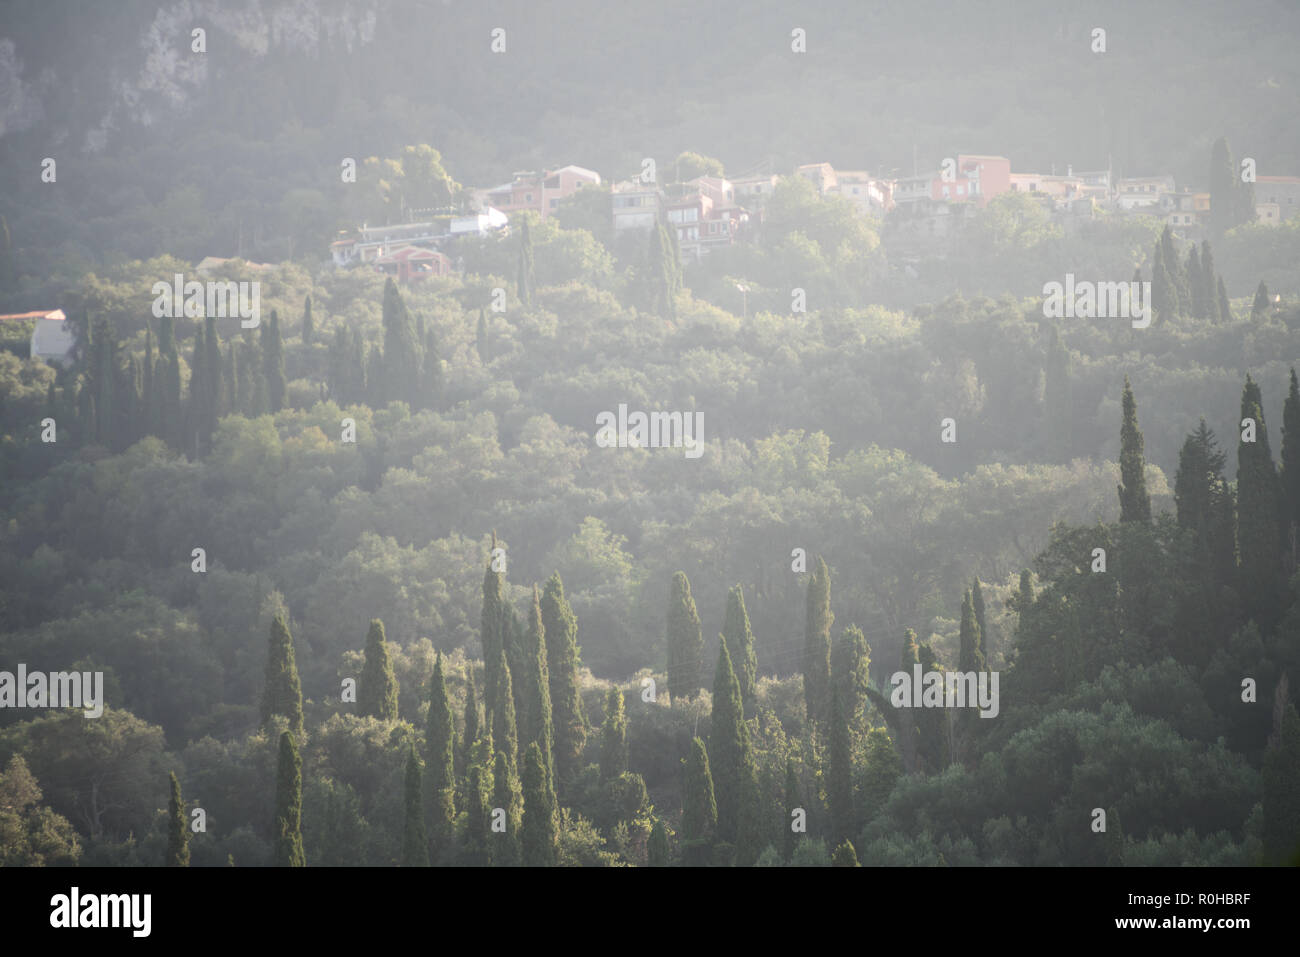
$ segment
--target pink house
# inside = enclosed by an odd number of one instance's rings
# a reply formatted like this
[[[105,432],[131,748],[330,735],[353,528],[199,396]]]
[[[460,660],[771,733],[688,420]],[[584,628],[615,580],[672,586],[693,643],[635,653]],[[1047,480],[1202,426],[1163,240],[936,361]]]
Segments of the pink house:
[[[542,219],[546,219],[558,206],[559,202],[583,188],[598,187],[602,181],[598,173],[575,165],[569,165],[558,169],[539,172],[517,172],[510,183],[487,190],[483,193],[485,203],[508,214],[522,210],[536,211]]]
[[[375,266],[378,271],[394,277],[399,282],[408,283],[435,277],[448,276],[451,272],[451,264],[449,258],[441,252],[413,246],[407,246],[375,260]]]

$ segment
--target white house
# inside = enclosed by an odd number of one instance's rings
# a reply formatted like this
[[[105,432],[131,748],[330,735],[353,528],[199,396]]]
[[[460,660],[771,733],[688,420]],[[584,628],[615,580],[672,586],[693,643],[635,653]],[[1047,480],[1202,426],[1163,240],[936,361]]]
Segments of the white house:
[[[75,337],[71,326],[62,310],[40,310],[27,313],[0,315],[0,321],[35,319],[36,323],[31,337],[30,354],[31,358],[38,358],[48,363],[61,364],[67,361],[75,344]]]

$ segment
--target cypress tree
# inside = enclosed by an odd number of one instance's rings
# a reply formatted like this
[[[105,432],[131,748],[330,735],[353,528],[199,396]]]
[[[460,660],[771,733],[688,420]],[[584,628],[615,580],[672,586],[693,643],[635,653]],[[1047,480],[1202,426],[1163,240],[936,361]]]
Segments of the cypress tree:
[[[182,797],[180,784],[174,772],[169,772],[170,795],[168,809],[168,842],[166,856],[166,866],[175,867],[188,867],[190,863],[189,832],[187,825],[185,804]]]
[[[433,838],[440,855],[449,842],[455,817],[455,770],[454,766],[455,728],[452,710],[446,687],[441,653],[436,656],[434,671],[430,683],[430,695],[425,737],[429,784],[433,814]]]
[[[971,591],[973,609],[980,639],[980,652],[985,664],[986,669],[991,666],[991,636],[987,626],[986,609],[979,578],[974,578]]]
[[[306,865],[301,834],[302,778],[301,771],[301,761],[293,735],[287,731],[281,734],[279,741],[279,756],[274,820],[272,829],[274,844],[274,865],[282,867],[302,867]]]
[[[987,670],[981,649],[982,638],[978,622],[975,615],[971,590],[967,590],[963,597],[961,612],[959,651],[959,670],[963,672],[975,672]]]
[[[189,399],[185,414],[185,424],[184,449],[189,456],[196,458],[202,454],[205,445],[204,436],[204,428],[208,417],[205,405],[209,392],[207,380],[208,370],[206,359],[206,335],[204,327],[200,325],[194,335],[190,364],[191,375],[189,384],[190,390]]]
[[[529,745],[525,755],[523,774],[523,813],[522,840],[523,862],[525,866],[552,866],[557,862],[558,842],[558,814],[555,795],[540,750],[535,741]]]
[[[420,374],[422,363],[422,344],[418,339],[413,319],[393,279],[389,277],[385,282],[382,315],[382,324],[384,332],[383,351],[381,363],[383,382],[379,390],[382,401],[398,400],[406,402],[412,409],[419,408],[421,395]]]
[[[519,750],[515,756],[515,767],[518,768],[529,739],[529,722],[533,704],[529,697],[534,688],[530,679],[530,673],[535,666],[530,662],[527,647],[528,639],[525,628],[513,606],[506,602],[507,634],[506,651],[507,665],[511,675],[511,686],[514,705]]]
[[[1217,239],[1234,225],[1236,198],[1237,171],[1226,138],[1221,136],[1213,145],[1210,162],[1208,184],[1210,195],[1210,222],[1212,235]]]
[[[1200,296],[1204,304],[1206,317],[1213,322],[1217,322],[1225,320],[1221,313],[1217,290],[1219,277],[1217,276],[1216,269],[1209,240],[1202,240],[1200,260],[1201,291]]]
[[[1216,585],[1230,584],[1235,571],[1234,510],[1231,492],[1223,475],[1226,454],[1218,449],[1215,435],[1201,418],[1198,429],[1187,436],[1180,452],[1174,492],[1178,525],[1193,532],[1195,563],[1200,570],[1202,582],[1212,581]]]
[[[755,686],[757,669],[753,635],[745,605],[742,586],[737,584],[729,591],[724,623],[723,633],[739,684],[746,715],[753,715],[756,708]]]
[[[1174,279],[1171,275],[1161,253],[1160,245],[1157,244],[1152,266],[1151,307],[1161,321],[1174,317],[1178,312],[1178,297]]]
[[[357,713],[361,716],[373,716],[383,720],[395,720],[398,716],[398,687],[387,645],[383,622],[378,619],[371,619],[364,655],[365,660],[359,683],[357,699]]]
[[[1278,477],[1271,453],[1262,408],[1262,397],[1258,386],[1248,374],[1241,402],[1241,420],[1253,419],[1256,426],[1254,442],[1239,441],[1237,484],[1238,540],[1240,561],[1241,593],[1251,617],[1267,632],[1275,623],[1285,582],[1282,573],[1282,542],[1279,526],[1282,507]]]
[[[493,554],[498,547],[495,532],[493,532],[489,557],[483,584],[483,602],[480,621],[480,635],[483,653],[485,679],[484,700],[489,717],[496,704],[497,690],[500,679],[500,670],[498,666],[506,647],[507,610],[504,597],[504,573],[493,570]]]
[[[142,373],[143,377],[143,404],[145,415],[144,431],[147,435],[159,435],[159,421],[158,417],[159,409],[158,397],[155,393],[154,378],[155,355],[152,328],[147,326],[146,331],[145,353]]]
[[[251,417],[257,414],[255,407],[255,380],[261,380],[260,359],[255,343],[246,341],[232,342],[231,347],[237,359],[233,363],[236,367],[236,399],[238,412],[245,416]]]
[[[8,294],[16,287],[18,276],[16,264],[13,256],[11,232],[5,216],[0,215],[0,293]]]
[[[809,722],[824,722],[829,718],[831,634],[834,616],[830,608],[830,575],[824,559],[819,556],[816,568],[807,585],[805,643],[803,668],[806,711]]]
[[[409,748],[405,774],[405,815],[402,860],[402,866],[411,867],[415,866],[426,867],[430,864],[429,851],[425,828],[422,797],[421,766],[413,742]]]
[[[1268,314],[1270,303],[1270,294],[1265,283],[1262,279],[1258,286],[1252,303],[1251,316],[1251,320],[1256,321]]]
[[[782,859],[788,864],[791,860],[794,852],[797,839],[796,833],[793,829],[794,812],[803,806],[799,795],[799,784],[793,760],[788,758],[787,763],[785,781],[785,817],[783,823],[784,836],[783,840]]]
[[[469,866],[487,866],[490,862],[489,844],[490,834],[490,813],[484,791],[483,770],[480,766],[475,765],[469,768],[467,794],[467,822],[466,845],[464,849],[464,863]]]
[[[1190,292],[1187,285],[1187,276],[1174,244],[1174,239],[1171,227],[1167,224],[1163,230],[1159,241],[1160,255],[1164,262],[1172,292],[1171,306],[1172,314],[1181,315],[1191,311]]]
[[[674,574],[671,584],[667,622],[668,676],[670,692],[673,701],[690,700],[696,697],[701,686],[701,672],[703,665],[703,641],[700,622],[687,577],[683,571]]]
[[[620,688],[612,687],[607,692],[605,707],[605,717],[602,729],[602,742],[599,765],[601,783],[609,783],[627,771],[627,723],[624,694]]]
[[[1189,250],[1186,265],[1186,271],[1191,298],[1189,312],[1195,318],[1203,319],[1208,317],[1208,305],[1204,293],[1204,279],[1197,246],[1192,244]]]
[[[1217,277],[1218,307],[1219,314],[1223,322],[1230,322],[1234,318],[1231,309],[1231,305],[1226,293],[1223,281],[1222,276]]]
[[[519,257],[517,268],[517,295],[522,304],[530,307],[533,303],[533,291],[535,287],[534,253],[528,218],[524,217],[521,224]]]
[[[475,679],[471,668],[467,676],[467,688],[464,714],[463,762],[466,767],[470,764],[474,746],[481,736],[481,727]]]
[[[717,809],[707,751],[702,740],[696,736],[692,741],[689,756],[686,765],[682,819],[682,840],[683,862],[689,865],[700,865],[708,862],[715,837],[717,822]]]
[[[222,410],[229,415],[237,415],[241,413],[241,409],[239,405],[239,390],[238,351],[236,342],[231,341],[227,347],[222,365],[222,395],[223,401]]]
[[[315,330],[312,309],[312,302],[310,294],[306,294],[304,302],[304,310],[301,327],[301,340],[303,345],[309,347],[313,342]]]
[[[182,417],[181,394],[180,357],[177,349],[174,318],[165,315],[161,320],[159,342],[160,362],[162,366],[162,386],[160,404],[160,423],[163,438],[176,449],[180,446]]]
[[[861,630],[856,625],[851,625],[844,630],[833,651],[832,660],[832,681],[840,696],[846,722],[854,734],[863,734],[866,728],[867,690],[869,686],[870,649]]]
[[[526,697],[529,709],[525,742],[536,741],[542,751],[549,774],[555,774],[553,714],[550,692],[545,627],[541,607],[540,591],[535,583],[533,589],[533,600],[529,610],[527,641],[525,649],[529,687]]]
[[[103,316],[95,319],[91,327],[91,350],[94,377],[95,423],[94,433],[97,442],[113,450],[117,450],[113,427],[115,420],[115,406],[114,397],[116,390],[117,343],[110,321]]]
[[[856,832],[856,816],[854,798],[851,739],[847,718],[838,687],[832,689],[832,700],[830,722],[828,800],[833,836],[838,841],[845,840]]]
[[[547,582],[541,600],[542,629],[545,642],[550,696],[553,718],[555,779],[565,783],[576,769],[585,744],[586,729],[578,683],[579,649],[577,643],[577,621],[565,597],[561,578],[557,571]]]
[[[1283,407],[1283,417],[1280,472],[1282,487],[1283,513],[1282,535],[1284,548],[1290,553],[1292,563],[1296,561],[1297,539],[1300,535],[1300,385],[1297,381],[1296,371],[1293,367],[1290,371],[1289,393]]]
[[[1264,756],[1262,772],[1263,788],[1263,842],[1266,863],[1294,866],[1300,864],[1300,716],[1284,692],[1276,695],[1274,729]]]
[[[519,752],[519,748],[515,708],[511,677],[504,650],[498,653],[498,680],[496,696],[493,704],[491,728],[494,746],[507,755],[512,773],[516,767],[516,756]]]
[[[720,637],[719,653],[714,682],[709,747],[712,753],[711,766],[715,789],[718,840],[735,845],[739,838],[741,819],[745,812],[745,800],[749,796],[756,773],[744,716],[739,684],[735,674],[725,640]]]
[[[261,337],[261,346],[266,387],[266,396],[267,410],[273,414],[284,409],[287,390],[282,342],[277,310],[272,310],[269,320],[262,328]]]
[[[647,855],[647,864],[651,867],[665,867],[669,865],[671,852],[666,830],[662,820],[656,818],[648,840]]]
[[[303,717],[301,687],[295,661],[293,641],[284,617],[278,613],[272,622],[264,691],[262,701],[262,722],[267,725],[274,714],[288,717],[291,730],[299,734],[303,727]]]
[[[493,866],[511,867],[519,864],[520,858],[519,835],[519,817],[511,764],[504,752],[498,751],[495,758],[493,777],[494,782],[492,803],[494,816],[498,808],[504,812],[506,832],[492,831],[491,836],[491,856]]]
[[[851,841],[845,839],[835,850],[832,855],[831,867],[860,867],[858,859],[856,855],[855,849]]]
[[[1122,402],[1123,414],[1121,438],[1120,466],[1122,483],[1118,488],[1121,507],[1120,522],[1151,522],[1150,500],[1146,490],[1144,469],[1143,436],[1138,428],[1136,404],[1126,375]]]

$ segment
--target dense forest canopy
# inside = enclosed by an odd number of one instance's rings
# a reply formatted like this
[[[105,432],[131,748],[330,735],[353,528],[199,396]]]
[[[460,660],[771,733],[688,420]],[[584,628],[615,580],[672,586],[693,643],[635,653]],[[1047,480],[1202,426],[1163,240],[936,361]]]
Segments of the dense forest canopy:
[[[1006,194],[973,211],[954,243],[916,246],[889,216],[868,215],[790,171],[817,161],[905,176],[959,149],[1002,151],[1016,164],[1168,173],[1210,188],[1217,169],[1249,155],[1265,172],[1297,172],[1295,11],[1273,4],[998,4],[936,30],[936,4],[821,4],[792,23],[784,4],[567,5],[364,3],[132,3],[82,9],[18,2],[0,35],[0,292],[6,313],[61,307],[76,347],[61,367],[28,354],[35,318],[0,324],[0,863],[20,865],[1107,865],[1288,863],[1300,852],[1300,578],[1296,578],[1300,503],[1300,218],[1268,227],[1238,215],[1198,243],[1159,221],[1104,212],[1067,230],[1024,194]],[[602,171],[606,182],[492,233],[447,244],[450,272],[410,284],[328,259],[340,229],[465,214],[474,188],[569,162]],[[736,241],[694,262],[667,229],[614,230],[607,182],[634,176],[649,155],[667,182],[761,169],[778,177],[762,213]],[[1153,322],[1050,317],[1040,292],[1065,277],[1149,281]],[[260,317],[160,315],[155,292],[208,256],[227,257],[203,278],[258,284]],[[621,409],[693,415],[705,453],[595,441],[599,416]],[[103,673],[100,717],[7,700],[3,675],[25,671]],[[898,673],[961,672],[1000,699],[987,710],[898,706]],[[791,61],[788,36],[797,25],[819,53]],[[1098,22],[1112,39],[1105,61],[1087,53]],[[208,30],[203,59],[188,56],[194,25]],[[508,54],[492,58],[488,37],[504,23]],[[58,158],[58,181],[39,188],[45,156]]]

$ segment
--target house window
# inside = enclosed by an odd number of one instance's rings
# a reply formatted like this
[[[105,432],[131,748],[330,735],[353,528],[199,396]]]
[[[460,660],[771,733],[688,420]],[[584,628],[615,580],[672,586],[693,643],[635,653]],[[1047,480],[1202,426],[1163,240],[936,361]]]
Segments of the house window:
[[[533,194],[527,193],[525,196],[525,203],[533,203]]]

